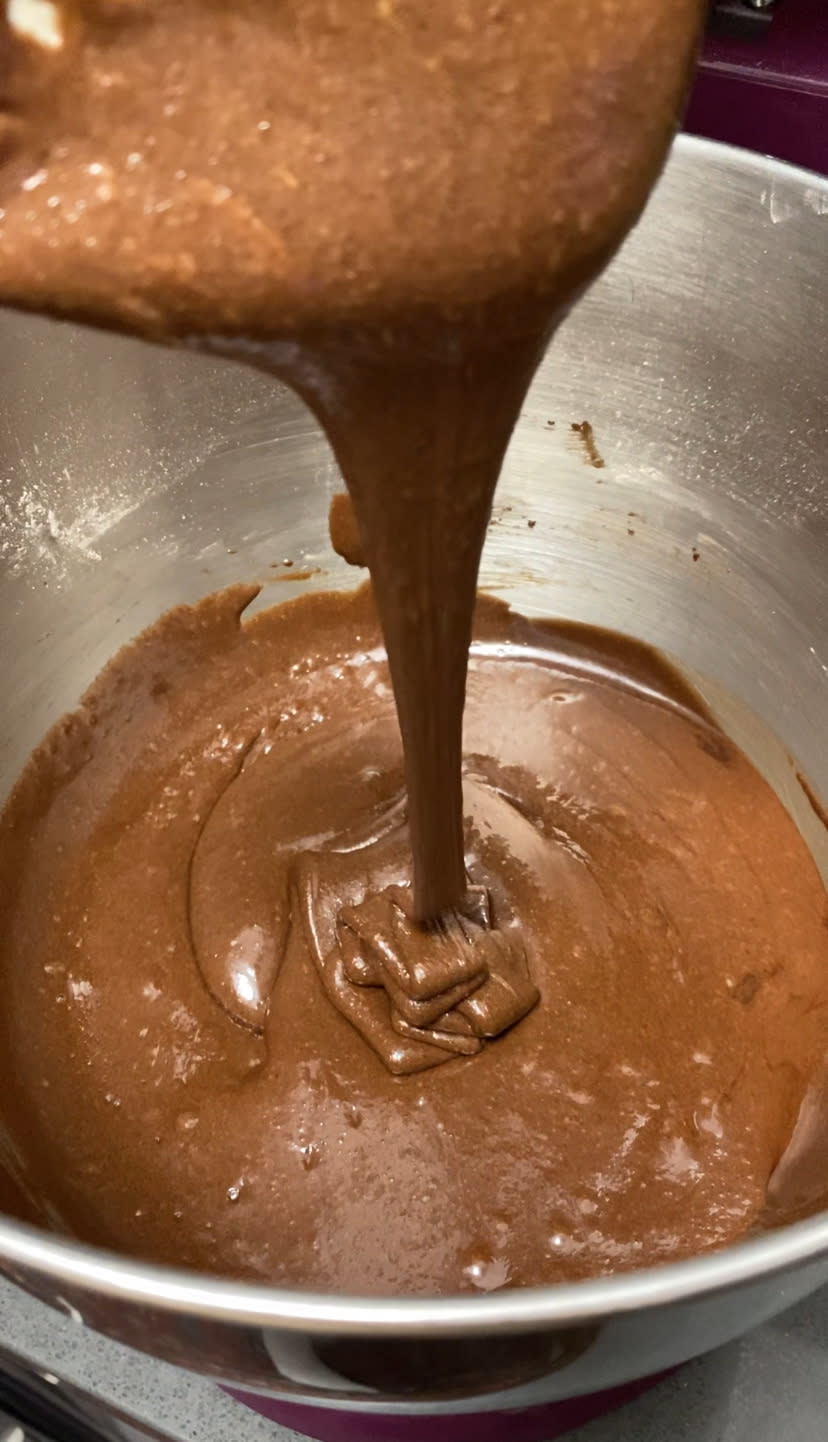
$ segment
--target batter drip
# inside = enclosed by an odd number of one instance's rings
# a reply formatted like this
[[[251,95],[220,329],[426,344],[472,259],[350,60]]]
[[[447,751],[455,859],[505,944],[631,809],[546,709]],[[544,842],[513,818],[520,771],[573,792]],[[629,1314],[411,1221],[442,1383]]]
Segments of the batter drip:
[[[35,755],[0,821],[3,1108],[19,1183],[51,1226],[137,1255],[239,1276],[346,1291],[424,1294],[575,1278],[697,1253],[739,1238],[764,1219],[767,1181],[785,1148],[828,1038],[826,892],[802,839],[772,790],[708,718],[681,679],[646,649],[603,633],[522,619],[494,602],[480,602],[468,684],[463,771],[465,858],[472,884],[469,950],[426,936],[428,981],[439,976],[441,1021],[422,1010],[421,973],[401,967],[391,941],[407,923],[411,876],[400,739],[379,626],[369,593],[311,596],[239,622],[253,591],[239,589],[171,613],[116,660]],[[477,949],[489,936],[487,906],[509,948],[491,972],[543,997],[519,1024],[484,1046],[474,1016]],[[381,1019],[364,1022],[356,1007],[371,999]]]
[[[674,132],[704,0],[509,0],[380,0],[240,0],[231,6],[208,0],[63,0],[58,42],[46,50],[7,29],[8,74],[0,102],[0,300],[242,357],[288,380],[320,417],[349,489],[381,616],[403,742],[413,867],[411,911],[420,922],[460,912],[466,903],[461,780],[462,710],[477,570],[501,461],[535,366],[558,321],[636,220]]]
[[[300,926],[326,993],[395,1074],[422,1070],[458,1055],[476,1055],[486,1038],[498,1035],[524,1016],[537,1000],[514,916],[504,898],[495,912],[488,887],[471,885],[461,908],[427,929],[412,920],[407,810],[403,792],[337,834],[323,794],[315,811],[319,834],[309,831],[307,811],[326,755],[308,743],[285,770],[268,761],[274,744],[268,728],[242,749],[240,763],[211,808],[196,843],[189,873],[188,908],[194,951],[207,987],[232,1018],[260,1031],[293,924]],[[258,874],[256,858],[247,857],[251,837],[267,859],[267,872]],[[346,737],[337,735],[338,765],[343,765],[351,746]],[[242,868],[245,885],[227,880]]]

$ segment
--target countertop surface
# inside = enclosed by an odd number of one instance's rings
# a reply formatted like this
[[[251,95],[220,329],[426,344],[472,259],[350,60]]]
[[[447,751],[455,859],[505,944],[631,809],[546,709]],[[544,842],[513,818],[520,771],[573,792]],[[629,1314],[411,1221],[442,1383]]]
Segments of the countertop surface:
[[[570,1434],[581,1442],[750,1442],[822,1442],[828,1435],[828,1287],[769,1324],[713,1354],[689,1364],[635,1402]],[[33,1300],[5,1282],[0,1282],[0,1343],[35,1364],[39,1370],[56,1374],[169,1437],[174,1442],[297,1442],[296,1435],[248,1413],[212,1385],[97,1336]]]

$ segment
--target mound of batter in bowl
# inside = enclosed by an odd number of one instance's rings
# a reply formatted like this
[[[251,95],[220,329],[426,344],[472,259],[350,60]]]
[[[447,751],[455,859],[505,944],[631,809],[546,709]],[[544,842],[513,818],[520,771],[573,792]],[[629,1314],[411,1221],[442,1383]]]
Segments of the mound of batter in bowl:
[[[639,644],[577,626],[524,620],[494,601],[479,601],[465,717],[463,780],[468,903],[455,932],[426,932],[436,1009],[417,987],[407,914],[411,879],[401,747],[382,641],[370,593],[311,595],[243,620],[253,590],[238,588],[172,612],[120,654],[36,752],[0,819],[2,1119],[13,1145],[17,1178],[50,1227],[139,1256],[250,1278],[352,1292],[421,1294],[530,1284],[620,1270],[716,1248],[744,1235],[762,1218],[767,1185],[828,1042],[828,910],[824,885],[796,828],[771,789],[666,664]],[[485,1018],[507,1001],[498,1036]]]

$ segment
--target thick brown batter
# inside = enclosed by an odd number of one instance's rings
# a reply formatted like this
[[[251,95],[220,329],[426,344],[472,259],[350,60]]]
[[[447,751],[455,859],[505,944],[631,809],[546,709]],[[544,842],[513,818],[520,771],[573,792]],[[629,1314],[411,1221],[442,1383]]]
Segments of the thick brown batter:
[[[537,297],[529,328],[541,327],[543,303],[558,305],[594,274],[640,211],[676,125],[705,0],[375,0],[56,0],[57,44],[48,49],[2,24],[0,293],[5,301],[167,338],[212,335],[273,338],[352,325],[376,327],[494,306],[502,329],[525,335],[527,319],[515,300]],[[457,349],[447,332],[442,349]]]
[[[170,617],[120,659],[37,755],[0,822],[4,1057],[12,1072],[2,1100],[14,1176],[48,1223],[127,1250],[234,1273],[359,1290],[400,1291],[492,1287],[617,1268],[718,1245],[752,1226],[825,1046],[825,892],[795,828],[765,784],[645,652],[487,612],[469,688],[462,781],[460,730],[478,559],[503,453],[538,357],[564,311],[610,255],[640,210],[671,135],[704,0],[375,0],[93,0],[65,3],[46,47],[3,31],[0,149],[0,300],[240,356],[291,381],[326,426],[354,504],[350,539],[370,565],[390,666],[368,600],[315,599],[238,628],[239,594]]]
[[[330,993],[325,976],[353,957],[379,969],[377,946],[349,948],[331,918],[362,889],[410,883],[401,749],[381,637],[368,594],[308,597],[238,624],[251,592],[240,589],[171,614],[117,659],[35,756],[0,823],[3,1108],[26,1184],[53,1225],[126,1251],[228,1273],[351,1291],[419,1293],[497,1287],[620,1269],[716,1247],[745,1233],[761,1217],[767,1180],[792,1130],[800,1100],[828,1039],[826,893],[802,840],[774,793],[650,652],[609,635],[524,621],[491,602],[482,606],[470,672],[464,746],[465,831],[470,878],[489,887],[500,936],[519,936],[541,1003],[516,1027],[475,1054],[422,1073],[393,1077],[364,1039],[348,1007],[370,1000],[389,1037],[393,999],[377,974],[369,987],[345,978],[348,1006]],[[387,916],[369,938],[389,935]]]
[[[704,0],[459,0],[241,0],[230,7],[215,0],[69,0],[55,9],[57,43],[49,50],[10,36],[5,175],[0,184],[0,300],[227,351],[274,370],[303,394],[325,426],[353,499],[382,618],[404,745],[414,865],[413,914],[429,919],[460,905],[465,892],[460,787],[460,750],[465,668],[479,558],[501,460],[538,357],[565,308],[605,262],[641,209],[675,126]]]

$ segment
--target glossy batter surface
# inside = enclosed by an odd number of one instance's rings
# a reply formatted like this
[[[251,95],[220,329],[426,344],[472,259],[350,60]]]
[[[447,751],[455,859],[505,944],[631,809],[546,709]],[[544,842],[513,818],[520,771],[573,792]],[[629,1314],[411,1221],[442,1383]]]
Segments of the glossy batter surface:
[[[828,1038],[826,892],[802,839],[769,786],[702,712],[675,674],[644,648],[603,633],[526,621],[491,602],[479,605],[463,739],[465,842],[470,881],[490,898],[491,918],[541,998],[519,1024],[464,1055],[422,1038],[444,1064],[394,1076],[347,1007],[369,1000],[389,1037],[411,1045],[390,1023],[399,998],[387,939],[404,920],[411,879],[400,740],[380,633],[369,593],[309,597],[239,622],[252,592],[238,589],[171,613],[116,660],[37,752],[0,819],[2,1119],[14,1146],[16,1175],[50,1224],[122,1251],[234,1275],[342,1291],[409,1294],[495,1288],[617,1270],[703,1251],[744,1235],[762,1216],[768,1179],[786,1145]],[[399,908],[365,912],[360,900],[390,887]],[[448,999],[461,1016],[483,983]],[[467,924],[478,943],[488,924],[480,909]],[[437,969],[446,988],[471,980]]]

